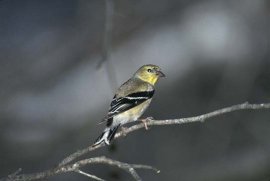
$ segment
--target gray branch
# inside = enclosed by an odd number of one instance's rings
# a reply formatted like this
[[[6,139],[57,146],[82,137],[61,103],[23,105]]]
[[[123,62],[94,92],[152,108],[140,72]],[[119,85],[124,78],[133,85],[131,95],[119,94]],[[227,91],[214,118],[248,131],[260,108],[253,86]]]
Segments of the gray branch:
[[[202,122],[206,120],[217,116],[236,111],[241,110],[248,110],[265,109],[269,109],[270,107],[270,103],[262,104],[250,104],[247,102],[245,103],[236,105],[217,110],[212,112],[193,117],[176,119],[158,120],[149,120],[146,122],[147,126],[158,126],[169,125],[180,124],[196,122]],[[90,146],[84,149],[78,151],[65,158],[59,165],[61,166],[69,163],[81,156],[99,148],[105,146],[105,144],[101,144],[95,147]],[[139,123],[135,125],[134,125],[119,132],[115,135],[115,139],[125,136],[129,133],[144,128],[144,123]]]
[[[21,175],[12,174],[7,178],[1,179],[1,181],[28,181],[42,179],[47,178],[51,176],[57,175],[62,173],[73,172],[79,173],[93,179],[98,180],[104,180],[94,175],[86,173],[86,172],[79,170],[83,167],[90,164],[104,164],[112,166],[115,166],[125,171],[131,175],[136,181],[140,181],[142,180],[138,174],[137,175],[136,169],[149,169],[154,171],[159,174],[159,170],[151,166],[145,165],[134,164],[130,164],[110,159],[105,157],[106,156],[100,156],[102,157],[97,157],[80,160],[74,163],[61,166],[41,172],[32,174],[19,174]]]
[[[102,144],[94,147],[90,146],[84,149],[78,151],[65,158],[57,167],[42,172],[31,174],[22,174],[18,175],[20,170],[16,171],[15,173],[11,174],[6,178],[0,180],[11,181],[9,180],[21,181],[36,180],[49,177],[55,175],[68,172],[75,172],[97,180],[104,180],[96,176],[79,170],[84,166],[91,164],[104,164],[117,167],[129,173],[135,180],[140,181],[142,180],[136,171],[136,169],[148,169],[153,170],[158,173],[161,172],[152,166],[144,165],[130,164],[121,162],[104,157],[97,157],[81,160],[71,163],[77,159],[81,156],[106,145]],[[193,117],[175,119],[159,120],[147,119],[146,126],[156,126],[171,125],[188,123],[197,122],[203,122],[208,119],[221,115],[236,111],[244,110],[270,109],[270,103],[260,104],[250,104],[247,102],[245,103],[236,105],[217,110],[212,112]],[[116,134],[115,139],[125,136],[130,133],[139,129],[144,128],[144,123],[139,123],[125,129]]]

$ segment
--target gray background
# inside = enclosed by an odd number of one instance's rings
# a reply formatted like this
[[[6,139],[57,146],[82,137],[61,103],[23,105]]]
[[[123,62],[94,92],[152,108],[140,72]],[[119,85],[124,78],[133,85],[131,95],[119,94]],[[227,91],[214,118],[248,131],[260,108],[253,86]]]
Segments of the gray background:
[[[101,58],[105,16],[105,3],[101,0],[23,0],[1,0],[0,6],[0,177],[6,176],[19,168],[23,168],[23,173],[37,172],[54,166],[67,155],[91,144],[101,132],[104,126],[96,125],[105,115],[116,88],[130,77],[141,65],[150,63],[159,65],[168,77],[159,82],[153,102],[144,116],[152,116],[157,119],[176,118],[194,116],[227,106],[248,101],[255,103],[270,102],[270,3],[266,0],[219,0],[215,1],[209,0],[200,1],[188,0],[114,0],[115,11],[113,18],[113,25],[110,66],[106,63],[97,68]],[[219,181],[270,181],[270,110],[261,111],[241,111],[214,118],[204,123],[195,123],[178,126],[151,127],[149,131],[141,130],[115,141],[112,148],[103,148],[86,156],[102,155],[125,162],[147,164],[160,168],[161,173],[157,175],[150,171],[138,171],[144,180]],[[130,175],[116,168],[99,165],[84,167],[83,170],[109,180],[131,180]],[[48,180],[87,180],[89,178],[73,173],[48,178]],[[115,82],[107,78],[116,76]]]

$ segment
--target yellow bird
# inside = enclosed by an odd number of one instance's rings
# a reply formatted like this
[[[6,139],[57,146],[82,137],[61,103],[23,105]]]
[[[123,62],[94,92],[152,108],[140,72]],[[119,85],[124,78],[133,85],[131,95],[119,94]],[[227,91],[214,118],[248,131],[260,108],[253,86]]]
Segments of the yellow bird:
[[[137,70],[133,76],[127,81],[119,87],[112,101],[107,115],[104,120],[106,121],[106,127],[101,135],[97,139],[93,145],[94,146],[98,145],[104,142],[105,144],[109,145],[115,135],[117,130],[120,126],[130,122],[138,120],[148,107],[152,99],[155,90],[154,86],[160,77],[165,77],[165,75],[161,70],[160,66],[148,64],[150,65],[144,65]]]

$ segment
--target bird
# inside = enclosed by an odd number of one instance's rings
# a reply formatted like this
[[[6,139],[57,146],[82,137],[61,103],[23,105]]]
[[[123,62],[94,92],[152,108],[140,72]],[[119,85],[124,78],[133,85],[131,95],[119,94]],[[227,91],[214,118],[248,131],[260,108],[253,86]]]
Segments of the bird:
[[[111,102],[109,110],[106,117],[104,118],[102,122],[106,122],[106,127],[100,136],[96,140],[92,146],[96,146],[102,143],[109,145],[113,139],[119,127],[125,124],[130,122],[137,121],[142,115],[149,106],[152,100],[155,90],[155,85],[161,77],[165,77],[165,74],[161,70],[159,66],[151,64],[147,64],[142,66],[135,72],[133,76],[120,86],[117,90]],[[146,130],[147,126],[144,121]]]

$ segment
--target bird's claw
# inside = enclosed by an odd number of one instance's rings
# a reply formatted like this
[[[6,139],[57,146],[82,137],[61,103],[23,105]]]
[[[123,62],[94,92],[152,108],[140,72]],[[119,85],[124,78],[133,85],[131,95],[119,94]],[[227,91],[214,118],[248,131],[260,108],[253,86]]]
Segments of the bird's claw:
[[[152,117],[147,117],[146,119],[149,121],[155,119]]]
[[[148,122],[154,119],[153,117],[148,117],[144,119],[141,119],[141,120],[143,123],[146,130],[148,130],[149,129],[147,125],[147,121]]]

